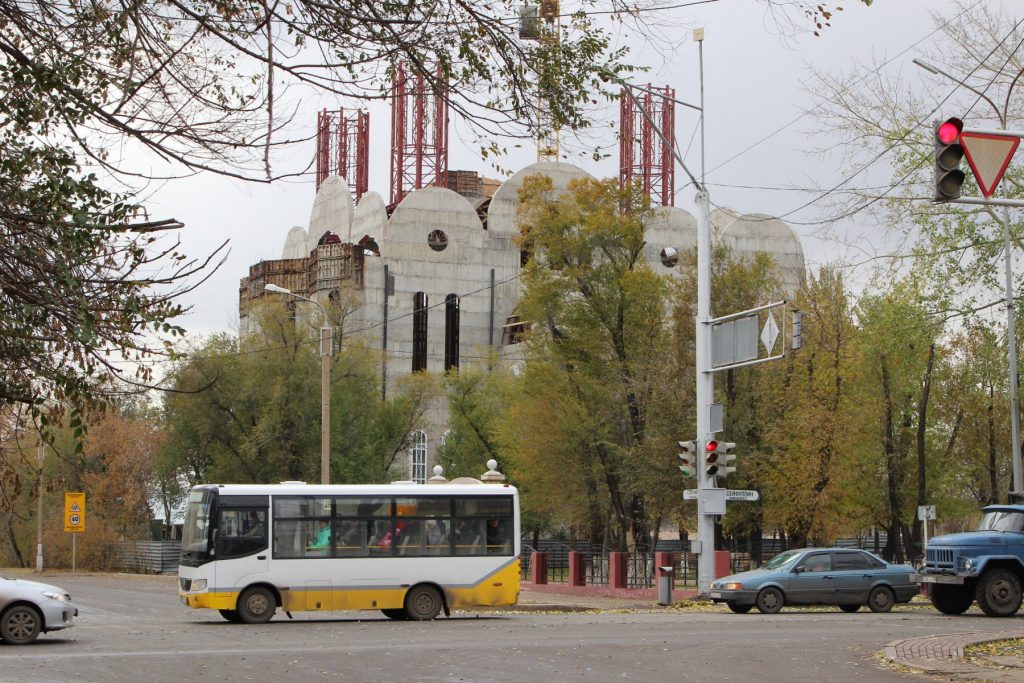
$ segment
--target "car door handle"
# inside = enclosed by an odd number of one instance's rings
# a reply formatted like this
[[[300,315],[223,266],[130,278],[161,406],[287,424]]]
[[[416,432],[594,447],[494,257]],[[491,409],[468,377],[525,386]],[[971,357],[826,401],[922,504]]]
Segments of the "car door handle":
[[[830,575],[826,575],[821,578],[825,579],[833,579],[834,577]]]
[[[267,559],[267,556],[265,555],[258,555],[257,558],[259,560],[263,560]]]

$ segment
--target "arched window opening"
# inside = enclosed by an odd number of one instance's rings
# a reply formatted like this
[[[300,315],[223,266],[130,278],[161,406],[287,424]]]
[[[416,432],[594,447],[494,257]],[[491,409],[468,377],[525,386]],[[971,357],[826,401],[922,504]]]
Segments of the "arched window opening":
[[[454,294],[448,294],[445,300],[445,356],[444,367],[446,372],[459,366],[459,346],[460,306],[459,298]]]
[[[412,436],[412,443],[410,457],[410,479],[417,483],[426,483],[427,459],[427,436],[425,432],[421,430],[416,430]]]
[[[427,341],[428,319],[428,296],[423,292],[417,292],[414,296],[413,329],[413,341],[412,372],[425,371],[427,367]]]

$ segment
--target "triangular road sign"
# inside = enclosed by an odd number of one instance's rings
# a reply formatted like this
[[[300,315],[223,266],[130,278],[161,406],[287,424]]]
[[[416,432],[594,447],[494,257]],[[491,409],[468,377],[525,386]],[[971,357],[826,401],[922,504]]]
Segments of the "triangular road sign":
[[[961,135],[960,142],[983,195],[987,198],[991,196],[1006,170],[1021,140],[1014,136],[1005,136],[964,131]]]

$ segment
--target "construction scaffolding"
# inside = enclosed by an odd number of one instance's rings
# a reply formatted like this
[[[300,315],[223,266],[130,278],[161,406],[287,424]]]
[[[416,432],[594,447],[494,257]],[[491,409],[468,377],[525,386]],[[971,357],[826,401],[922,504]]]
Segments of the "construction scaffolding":
[[[395,206],[411,191],[431,185],[446,187],[448,170],[448,134],[449,110],[440,68],[430,77],[421,72],[407,72],[405,64],[396,64],[392,89],[392,128],[390,205]]]
[[[348,182],[356,201],[368,190],[368,172],[369,114],[364,111],[357,111],[346,114],[345,110],[331,111],[325,109],[318,114],[317,133],[316,190],[331,175],[339,175]]]
[[[644,193],[650,197],[653,205],[674,206],[674,171],[675,167],[672,150],[675,143],[674,104],[675,91],[667,86],[663,89],[653,88],[649,85],[638,94],[637,102],[623,90],[620,101],[620,185],[624,188],[639,180]],[[660,137],[655,131],[655,123],[662,133]]]

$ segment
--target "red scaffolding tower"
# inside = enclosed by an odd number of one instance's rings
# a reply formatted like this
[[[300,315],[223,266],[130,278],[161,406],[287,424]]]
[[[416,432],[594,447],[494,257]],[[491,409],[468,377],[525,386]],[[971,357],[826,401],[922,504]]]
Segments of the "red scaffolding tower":
[[[356,202],[368,190],[368,159],[369,117],[366,111],[357,111],[346,114],[345,110],[331,111],[325,109],[318,114],[317,134],[316,189],[318,190],[326,178],[335,174],[344,178],[353,192]]]
[[[624,89],[621,96],[620,117],[620,186],[625,187],[639,180],[643,190],[650,198],[654,205],[669,206],[674,205],[674,160],[671,152],[675,143],[674,122],[674,89],[667,86],[662,90],[649,86],[638,93],[635,101]],[[660,138],[655,132],[655,121],[663,134]]]
[[[448,133],[449,111],[442,85],[440,68],[436,72],[432,81],[421,72],[407,72],[405,65],[399,64],[395,68],[392,96],[392,131],[390,204],[394,207],[408,192],[432,184],[442,187],[447,187],[448,159]]]

